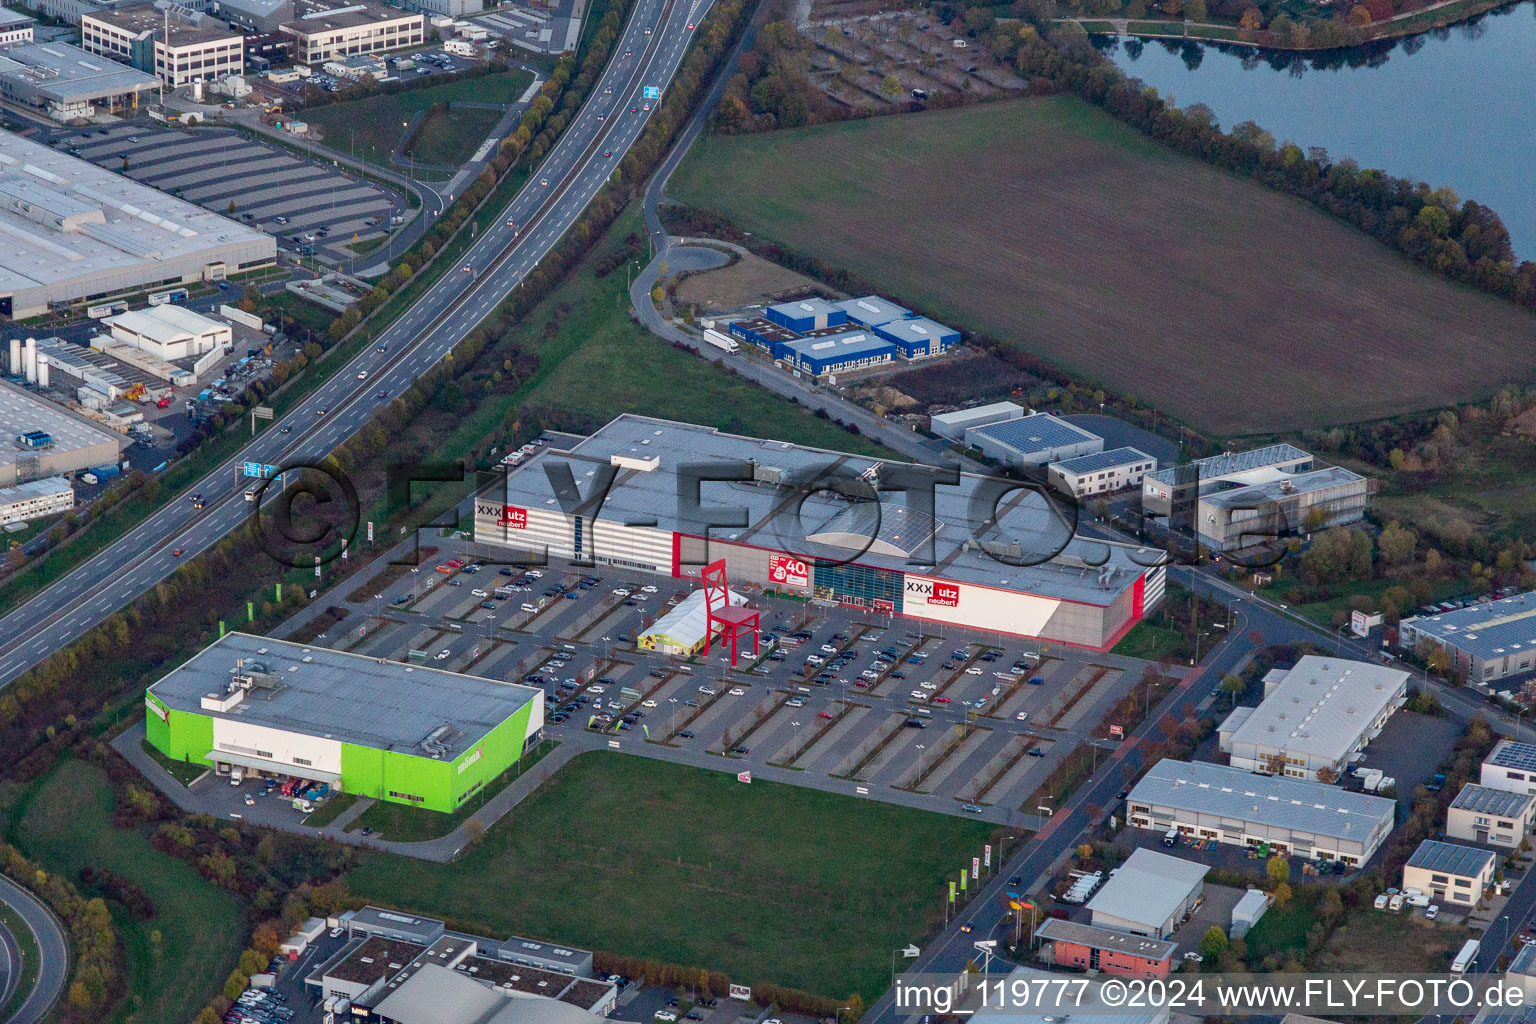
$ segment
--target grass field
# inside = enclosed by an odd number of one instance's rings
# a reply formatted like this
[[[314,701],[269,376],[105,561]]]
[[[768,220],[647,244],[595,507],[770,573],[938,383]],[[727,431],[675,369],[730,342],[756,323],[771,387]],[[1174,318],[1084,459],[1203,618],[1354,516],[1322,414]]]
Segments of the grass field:
[[[756,135],[704,138],[669,186],[679,202],[720,211],[745,229],[838,264],[938,317],[1026,348],[1075,375],[1108,384],[1206,430],[1226,436],[1370,419],[1486,395],[1505,381],[1530,379],[1529,343],[1536,319],[1505,302],[1449,284],[1302,202],[1173,153],[1075,98],[1049,96]],[[1434,366],[1433,373],[1401,372],[1409,366]]]
[[[602,423],[625,411],[714,426],[721,429],[864,454],[889,454],[880,446],[815,417],[774,394],[730,374],[696,356],[667,346],[631,319],[624,267],[600,279],[594,274],[590,257],[526,318],[514,336],[523,348],[538,352],[541,364],[531,379],[513,394],[487,396],[442,445],[443,452],[463,452],[486,433],[488,424],[516,416],[519,409],[530,405],[556,409]],[[632,230],[644,234],[637,206],[621,215],[605,237],[592,248],[594,256],[610,250]]]
[[[577,757],[486,835],[482,845],[452,865],[423,864],[367,852],[347,879],[354,894],[496,934],[523,934],[576,945],[726,971],[739,983],[777,982],[840,998],[857,991],[869,1002],[888,985],[890,951],[917,939],[942,911],[942,880],[977,853],[990,828],[984,823],[762,781],[743,786],[731,774],[685,767],[645,758],[598,752]]]
[[[383,94],[304,110],[304,120],[319,129],[327,145],[342,152],[353,152],[360,158],[380,166],[389,166],[389,156],[404,135],[404,126],[416,113],[429,110],[434,104],[461,101],[508,104],[516,100],[533,80],[532,72],[519,69],[388,95]],[[453,146],[452,152],[463,152],[459,162],[471,155],[497,119],[495,115],[473,138],[453,139],[450,132],[433,130],[434,139],[441,135],[442,146]],[[466,125],[482,120],[478,115],[496,113],[492,111],[459,110],[452,113]],[[451,154],[448,148],[429,148],[434,160],[425,151],[419,158],[427,162],[451,162],[434,158]],[[424,128],[437,119],[428,118]]]
[[[473,798],[451,813],[439,812],[381,800],[375,801],[347,826],[346,831],[353,832],[365,827],[373,829],[381,840],[419,842],[447,835],[517,778],[532,768],[559,744],[553,741],[544,741],[510,768],[484,786]]]
[[[407,155],[422,163],[458,166],[470,158],[478,147],[488,136],[502,115],[501,110],[482,108],[451,108],[446,111],[438,110],[430,111],[421,123],[407,148]]]
[[[234,896],[208,885],[191,867],[154,849],[143,835],[111,827],[113,795],[103,773],[93,765],[70,758],[39,784],[14,830],[12,842],[46,869],[75,879],[82,865],[104,867],[140,885],[155,904],[157,916],[139,923],[113,905],[113,919],[126,949],[128,1002],[112,1020],[116,1024],[150,1024],[190,1020],[237,964],[245,925],[242,907]],[[156,946],[152,935],[158,931],[160,940]]]

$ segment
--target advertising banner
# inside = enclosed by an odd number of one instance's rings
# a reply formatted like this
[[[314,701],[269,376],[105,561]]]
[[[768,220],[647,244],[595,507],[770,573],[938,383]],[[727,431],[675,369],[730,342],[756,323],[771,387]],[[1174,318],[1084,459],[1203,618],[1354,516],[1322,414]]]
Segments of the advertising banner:
[[[769,579],[772,584],[802,588],[808,587],[810,583],[809,575],[810,571],[807,563],[791,556],[782,554],[769,554]]]

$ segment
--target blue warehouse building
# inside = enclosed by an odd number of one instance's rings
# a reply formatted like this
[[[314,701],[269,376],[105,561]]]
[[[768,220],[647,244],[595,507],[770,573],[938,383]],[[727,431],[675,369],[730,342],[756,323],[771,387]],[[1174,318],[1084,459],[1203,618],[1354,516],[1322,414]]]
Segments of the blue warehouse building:
[[[824,328],[847,324],[848,316],[844,309],[818,298],[812,298],[769,306],[765,312],[767,320],[791,330],[802,333]]]
[[[896,345],[907,359],[917,359],[944,354],[951,345],[958,344],[960,340],[959,331],[923,317],[888,322],[874,327],[876,334]]]
[[[802,339],[781,343],[775,347],[775,357],[782,360],[785,365],[816,377],[886,364],[894,361],[896,346],[866,331],[850,331],[845,333]]]
[[[844,300],[834,304],[845,311],[848,322],[866,327],[873,328],[895,321],[908,319],[914,315],[912,311],[878,296],[871,295],[860,298]]]
[[[784,342],[795,340],[799,337],[797,333],[765,318],[759,317],[750,319],[732,322],[726,325],[729,334],[743,341],[776,354],[777,346]]]

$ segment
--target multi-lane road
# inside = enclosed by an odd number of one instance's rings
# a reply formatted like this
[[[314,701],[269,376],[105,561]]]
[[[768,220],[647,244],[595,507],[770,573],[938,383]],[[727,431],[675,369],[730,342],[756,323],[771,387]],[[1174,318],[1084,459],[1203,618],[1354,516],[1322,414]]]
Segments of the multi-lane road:
[[[182,500],[166,506],[109,547],[0,620],[0,685],[6,684],[137,597],[195,555],[238,527],[252,513],[239,472],[244,461],[279,466],[316,462],[363,426],[380,402],[376,393],[399,394],[467,335],[556,244],[577,219],[642,132],[656,101],[643,98],[646,88],[664,89],[680,64],[696,24],[705,14],[712,0],[638,0],[606,68],[580,112],[526,186],[460,261],[371,346],[297,407],[191,489],[207,499],[201,512]]]
[[[0,875],[0,901],[11,907],[34,937],[39,958],[38,973],[30,993],[22,1002],[7,1024],[38,1024],[59,1000],[68,974],[69,950],[60,923],[38,898],[6,878]],[[0,926],[0,957],[6,976],[0,980],[0,989],[8,996],[24,975],[21,947],[8,932]]]

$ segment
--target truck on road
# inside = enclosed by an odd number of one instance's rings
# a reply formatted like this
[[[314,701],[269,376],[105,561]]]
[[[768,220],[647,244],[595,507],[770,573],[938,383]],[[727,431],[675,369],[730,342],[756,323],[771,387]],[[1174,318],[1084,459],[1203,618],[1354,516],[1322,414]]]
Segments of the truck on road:
[[[1464,944],[1450,966],[1450,972],[1458,974],[1464,973],[1469,969],[1476,958],[1480,948],[1479,940],[1469,939]]]

